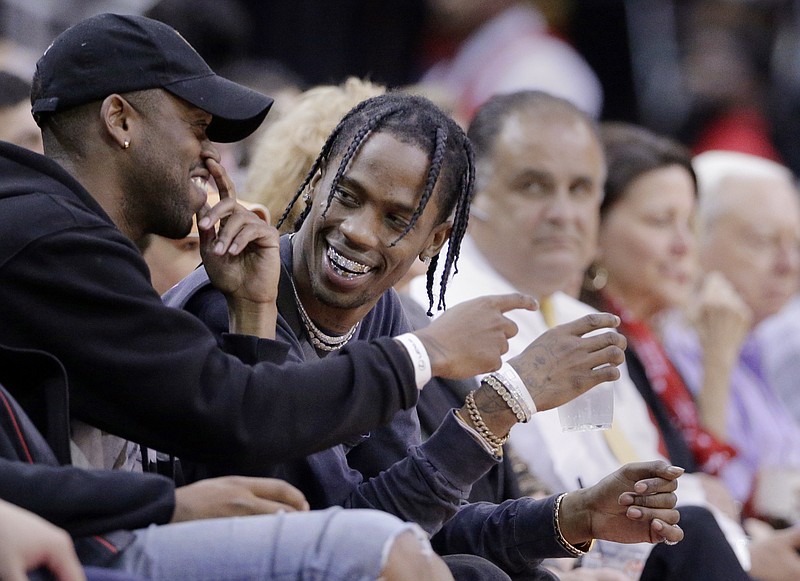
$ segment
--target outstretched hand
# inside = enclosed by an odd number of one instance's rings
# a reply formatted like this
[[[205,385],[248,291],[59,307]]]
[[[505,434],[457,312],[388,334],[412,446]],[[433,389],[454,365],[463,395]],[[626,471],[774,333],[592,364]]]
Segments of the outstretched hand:
[[[453,379],[463,379],[499,369],[502,363],[501,357],[509,350],[508,340],[518,332],[517,325],[503,314],[514,309],[537,310],[538,304],[534,298],[520,293],[511,293],[506,295],[489,295],[470,300],[449,309],[429,325],[414,332],[425,347],[430,359],[433,375]]]
[[[583,543],[594,538],[623,543],[634,543],[645,542],[654,543],[665,542],[674,543],[683,539],[683,532],[677,524],[680,518],[679,512],[675,509],[677,480],[684,470],[661,461],[626,464],[593,486],[569,493],[562,500],[559,516],[562,533],[567,541],[574,545]]]
[[[230,476],[203,480],[176,489],[176,506],[171,522],[176,522],[201,519],[301,511],[309,510],[309,506],[301,491],[285,481],[271,478],[261,478],[237,476]]]
[[[591,333],[606,328],[616,328],[620,321],[616,315],[605,313],[593,313],[568,323],[551,328],[536,339],[519,355],[509,360],[527,387],[538,410],[542,411],[554,408],[573,399],[597,384],[618,379],[620,374],[617,366],[624,362],[624,351],[627,344],[625,337],[612,330],[600,333]]]

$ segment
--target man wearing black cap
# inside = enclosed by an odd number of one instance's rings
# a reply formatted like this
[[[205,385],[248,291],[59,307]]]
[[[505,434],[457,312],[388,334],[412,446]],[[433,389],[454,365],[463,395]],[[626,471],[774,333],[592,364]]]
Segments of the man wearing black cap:
[[[0,146],[0,215],[13,219],[3,220],[0,276],[10,284],[0,287],[0,343],[50,352],[65,368],[70,382],[70,411],[75,418],[153,447],[214,464],[221,471],[256,473],[264,463],[319,450],[370,430],[416,402],[418,379],[407,347],[394,339],[354,343],[338,357],[309,366],[279,366],[286,348],[265,338],[274,336],[276,287],[279,270],[277,231],[238,204],[212,141],[240,139],[255,129],[269,109],[271,99],[215,75],[198,55],[173,29],[150,19],[106,14],[88,19],[59,36],[38,63],[32,91],[33,113],[42,129],[47,159],[10,146]],[[223,340],[237,358],[226,355],[203,325],[184,313],[164,307],[149,282],[146,266],[133,242],[148,233],[180,238],[188,233],[197,212],[205,262],[215,284],[226,291],[235,332]],[[498,365],[508,332],[471,339],[457,313],[445,324],[417,336],[430,355],[430,373],[463,377]],[[52,432],[44,420],[45,404],[21,377],[12,388],[39,425]],[[208,181],[213,178],[223,200],[212,208],[205,205]],[[530,298],[513,296],[504,302],[504,308],[533,305]],[[63,442],[52,438],[57,452],[64,458]],[[242,364],[266,358],[272,360],[256,365]],[[487,310],[483,301],[470,308]]]
[[[213,465],[219,472],[257,474],[261,465],[327,448],[389,421],[396,411],[415,405],[418,384],[428,379],[412,363],[409,346],[392,338],[355,343],[337,357],[311,365],[279,366],[286,350],[272,342],[279,261],[276,231],[236,203],[234,193],[211,140],[231,141],[251,133],[265,116],[272,100],[217,76],[173,29],[146,18],[103,15],[84,21],[59,36],[38,63],[32,91],[33,112],[43,134],[46,157],[0,143],[0,281],[0,343],[45,356],[63,370],[70,391],[42,381],[24,364],[2,366],[0,377],[41,427],[62,463],[71,461],[67,417],[155,448]],[[137,531],[137,544],[124,550],[121,566],[166,579],[269,578],[265,562],[289,572],[315,566],[328,579],[370,578],[378,576],[404,524],[384,514],[348,512],[333,519],[312,514],[297,526],[297,541],[267,517],[213,523],[176,532],[169,526]],[[164,306],[151,286],[145,264],[134,242],[145,234],[185,237],[197,212],[205,262],[215,284],[226,292],[234,334],[224,337],[227,355],[204,326],[189,315]],[[426,372],[462,378],[497,366],[511,328],[501,322],[492,339],[465,332],[473,314],[487,310],[483,301],[416,335],[417,346],[430,357]],[[206,204],[206,187],[212,178],[223,200],[211,209]],[[416,577],[433,579],[437,559],[431,555]],[[514,296],[504,301],[504,308],[533,305],[530,298]],[[243,559],[256,553],[263,561],[242,573]],[[166,503],[155,524],[168,522],[174,504]],[[226,500],[209,494],[200,512]],[[412,539],[410,554],[420,558],[423,545]],[[125,458],[106,458],[110,467]],[[112,554],[120,548],[102,542]]]

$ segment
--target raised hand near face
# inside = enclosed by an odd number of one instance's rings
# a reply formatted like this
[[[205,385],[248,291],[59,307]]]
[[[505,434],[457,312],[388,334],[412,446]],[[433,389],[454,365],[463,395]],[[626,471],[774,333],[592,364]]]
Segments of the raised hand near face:
[[[730,392],[730,378],[739,356],[742,344],[752,326],[753,313],[725,276],[716,270],[705,275],[697,300],[693,302],[687,313],[691,323],[696,330],[703,352],[703,385],[698,396],[698,405],[703,425],[721,440],[727,440],[727,416]]]
[[[224,293],[228,303],[231,331],[270,338],[274,337],[277,314],[276,304],[278,280],[280,276],[279,233],[269,222],[269,215],[266,221],[237,202],[233,183],[222,166],[213,159],[208,159],[206,163],[219,191],[221,201],[212,207],[206,206],[197,215],[201,254],[208,275],[213,285]]]
[[[665,542],[673,544],[683,539],[683,532],[678,525],[680,514],[675,508],[677,480],[684,472],[682,468],[670,465],[663,461],[652,461],[626,464],[591,487],[568,493],[561,502],[559,513],[559,521],[563,537],[575,546],[595,538],[624,543],[648,542],[653,543]]]

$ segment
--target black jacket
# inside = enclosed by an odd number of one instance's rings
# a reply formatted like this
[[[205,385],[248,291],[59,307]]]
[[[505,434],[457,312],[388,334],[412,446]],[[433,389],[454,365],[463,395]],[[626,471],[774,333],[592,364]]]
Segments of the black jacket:
[[[66,393],[66,383],[62,367],[50,356],[41,352],[12,350],[0,345],[0,498],[24,508],[63,528],[76,538],[76,549],[83,562],[89,564],[104,564],[127,546],[133,537],[129,530],[170,522],[175,506],[174,484],[171,480],[157,475],[82,469],[69,466],[60,466],[54,454],[32,423],[3,385],[22,374],[18,370],[27,369],[32,375],[45,381],[49,389]]]
[[[390,421],[396,411],[412,407],[418,399],[411,362],[401,345],[389,338],[352,344],[339,355],[308,365],[279,364],[287,349],[276,342],[236,335],[226,337],[237,357],[225,353],[205,326],[187,313],[164,306],[150,283],[147,267],[135,245],[120,232],[88,192],[54,161],[9,144],[0,142],[0,343],[18,348],[38,349],[52,355],[67,372],[71,414],[84,422],[155,449],[219,466],[224,472],[258,474],[260,466],[325,449]],[[13,393],[44,432],[53,432],[46,419],[58,416],[39,395],[37,386],[21,377],[15,384]],[[261,359],[268,350],[271,360],[254,366],[241,362]]]

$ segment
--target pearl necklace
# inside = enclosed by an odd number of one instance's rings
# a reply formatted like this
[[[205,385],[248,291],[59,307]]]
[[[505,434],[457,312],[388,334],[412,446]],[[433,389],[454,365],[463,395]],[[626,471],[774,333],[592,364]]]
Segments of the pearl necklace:
[[[346,334],[339,336],[334,336],[328,335],[319,329],[310,318],[303,306],[300,299],[292,276],[290,274],[290,280],[292,287],[296,304],[302,320],[308,334],[310,341],[314,347],[324,351],[334,351],[344,347],[349,340],[353,337],[358,326],[358,321]]]

